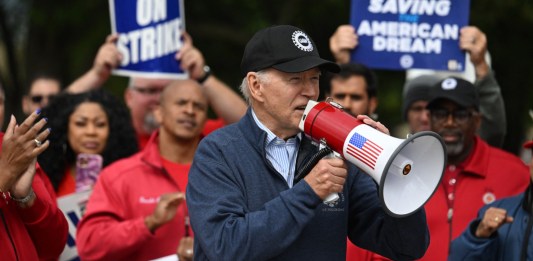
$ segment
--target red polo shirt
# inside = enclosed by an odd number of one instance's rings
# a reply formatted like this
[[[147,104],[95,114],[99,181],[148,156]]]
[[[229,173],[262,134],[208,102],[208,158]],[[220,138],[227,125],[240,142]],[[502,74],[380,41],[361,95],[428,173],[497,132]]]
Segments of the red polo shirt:
[[[435,193],[425,206],[431,241],[425,256],[420,260],[437,261],[443,261],[447,260],[450,242],[461,234],[467,227],[470,221],[476,218],[478,210],[484,205],[502,198],[518,194],[524,191],[529,184],[530,177],[528,168],[518,157],[497,148],[492,147],[476,136],[472,154],[461,164],[447,166],[442,180]],[[383,260],[377,255],[356,247],[348,242],[347,260]]]

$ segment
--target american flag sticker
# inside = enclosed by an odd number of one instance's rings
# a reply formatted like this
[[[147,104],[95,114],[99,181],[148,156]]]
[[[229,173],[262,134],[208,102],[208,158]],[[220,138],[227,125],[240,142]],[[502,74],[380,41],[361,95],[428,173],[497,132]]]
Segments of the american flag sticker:
[[[383,148],[378,145],[370,140],[359,134],[355,132],[352,137],[351,137],[347,146],[347,153],[362,162],[366,165],[372,169],[374,169],[377,160],[383,150]]]

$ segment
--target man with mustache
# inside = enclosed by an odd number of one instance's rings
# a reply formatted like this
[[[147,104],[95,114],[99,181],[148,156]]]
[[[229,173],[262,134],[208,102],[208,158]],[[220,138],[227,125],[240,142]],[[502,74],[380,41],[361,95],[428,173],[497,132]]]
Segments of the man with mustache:
[[[530,160],[530,171],[531,177],[528,188],[522,193],[516,196],[505,198],[497,201],[480,209],[477,218],[470,223],[461,236],[456,239],[452,242],[452,247],[453,251],[449,260],[530,260],[533,247],[533,243],[531,239],[533,224],[533,156]],[[530,140],[522,146],[526,149],[533,150],[533,141]]]
[[[430,99],[427,108],[430,112],[430,128],[444,139],[447,149],[447,165],[440,185],[435,193],[425,206],[431,239],[429,248],[422,260],[446,260],[449,253],[450,242],[461,234],[471,220],[475,218],[479,208],[496,200],[523,192],[527,188],[529,177],[528,168],[518,157],[489,145],[479,137],[476,133],[480,125],[482,116],[479,110],[479,99],[473,84],[461,78],[450,77],[440,81],[429,90]]]
[[[77,241],[80,257],[85,260],[150,260],[175,254],[181,239],[191,233],[188,228],[188,212],[184,202],[189,170],[206,122],[209,103],[204,89],[196,80],[175,80],[162,91],[158,105],[154,110],[154,118],[160,127],[152,135],[145,148],[133,156],[119,161],[102,170],[87,206],[86,212],[78,227]],[[187,260],[181,256],[179,260]],[[189,248],[190,254],[193,248]]]

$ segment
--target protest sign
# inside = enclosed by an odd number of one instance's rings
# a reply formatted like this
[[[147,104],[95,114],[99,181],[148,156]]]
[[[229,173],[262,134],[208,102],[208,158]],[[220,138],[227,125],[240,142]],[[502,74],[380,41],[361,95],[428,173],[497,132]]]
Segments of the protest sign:
[[[186,73],[180,68],[179,61],[175,61],[175,53],[179,51],[183,44],[181,36],[185,29],[183,0],[109,0],[112,33],[118,33],[117,47],[122,56],[121,63],[117,69],[113,70],[113,74],[134,77],[179,79],[188,78]]]
[[[362,63],[372,68],[398,70],[414,68],[455,71],[459,72],[464,70],[465,64],[465,52],[459,49],[459,37],[460,29],[468,24],[470,0],[352,0],[350,22],[356,29],[358,35],[359,45],[352,53],[351,60]]]
[[[76,239],[77,226],[82,217],[83,213],[84,213],[86,204],[92,191],[91,189],[86,191],[72,194],[61,197],[58,198],[58,206],[62,211],[67,219],[69,230],[68,228],[69,235],[68,233],[67,243],[61,255],[59,260],[63,261],[72,260],[79,260],[75,239]]]

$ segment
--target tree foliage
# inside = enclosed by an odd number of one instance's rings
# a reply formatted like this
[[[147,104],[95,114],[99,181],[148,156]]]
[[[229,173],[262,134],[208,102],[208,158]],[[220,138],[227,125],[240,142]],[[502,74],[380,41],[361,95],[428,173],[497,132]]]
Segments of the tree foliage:
[[[311,1],[299,0],[275,0],[265,1],[231,0],[207,1],[185,1],[186,21],[187,31],[192,35],[195,44],[203,53],[215,74],[235,88],[241,81],[239,66],[243,50],[247,41],[258,29],[275,24],[291,24],[302,28],[308,32],[316,42],[323,57],[331,59],[327,41],[338,25],[348,23],[350,1],[332,0]],[[108,1],[69,1],[65,0],[45,1],[23,0],[31,4],[26,41],[22,49],[22,55],[15,56],[16,61],[8,66],[9,75],[1,74],[6,82],[15,82],[14,86],[22,89],[25,85],[25,79],[37,71],[49,71],[62,77],[63,84],[67,84],[90,68],[97,50],[110,32]],[[532,39],[533,29],[533,5],[531,1],[515,0],[502,1],[490,0],[472,0],[470,23],[477,26],[487,34],[493,67],[500,83],[506,104],[508,120],[508,131],[505,147],[508,151],[517,152],[520,144],[524,138],[524,129],[532,122],[527,116],[527,111],[532,108],[533,60],[533,49],[527,39]],[[404,73],[391,71],[378,71],[380,104],[378,110],[380,120],[392,127],[400,122],[401,91],[404,81]],[[105,85],[119,96],[126,83],[122,77],[114,77]],[[10,35],[0,30],[0,44],[13,42],[14,32]],[[19,102],[13,102],[8,112],[20,107]],[[0,15],[0,25],[6,24],[6,15]],[[20,96],[22,91],[14,91],[15,96]],[[9,0],[0,0],[1,5]],[[17,101],[21,97],[12,97]],[[18,50],[7,50],[12,53]]]

